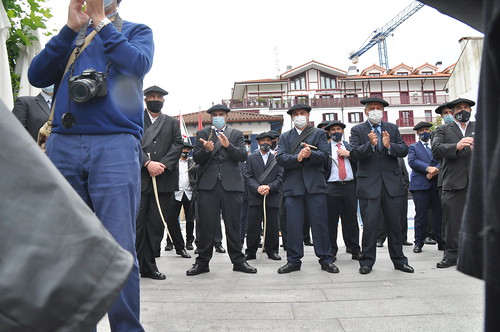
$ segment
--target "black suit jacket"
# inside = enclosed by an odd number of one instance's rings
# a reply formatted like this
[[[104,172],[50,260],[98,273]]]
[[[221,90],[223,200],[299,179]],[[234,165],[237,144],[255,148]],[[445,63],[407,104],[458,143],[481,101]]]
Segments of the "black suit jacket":
[[[248,201],[250,206],[262,205],[263,201],[263,196],[256,191],[260,185],[270,185],[270,191],[266,198],[266,205],[272,207],[279,207],[279,196],[282,185],[283,168],[276,164],[271,172],[265,178],[261,184],[257,181],[260,177],[270,165],[275,158],[275,157],[271,152],[265,165],[261,155],[260,150],[256,150],[254,153],[250,154],[246,162],[244,174],[245,182],[249,192],[248,197]]]
[[[435,159],[442,159],[442,171],[443,175],[442,190],[457,190],[466,188],[469,181],[470,172],[471,150],[468,146],[462,150],[457,151],[456,144],[464,137],[459,127],[455,122],[438,127],[432,144],[432,153]],[[475,122],[470,122],[467,127],[466,136],[473,136],[475,129]]]
[[[329,145],[326,138],[325,131],[317,128],[313,128],[313,133],[305,139],[305,142],[318,148],[317,150],[312,149],[311,157],[300,162],[296,159],[298,154],[291,150],[292,146],[299,136],[295,128],[282,134],[279,139],[278,151],[276,156],[278,164],[284,168],[283,185],[283,193],[284,197],[293,196],[300,196],[308,193],[312,194],[327,193],[327,186],[325,178],[325,166],[330,153]]]
[[[404,194],[404,186],[401,167],[398,161],[398,157],[402,158],[406,156],[408,152],[408,147],[404,142],[396,125],[388,122],[381,122],[381,129],[388,132],[390,136],[390,152],[384,146],[380,152],[377,148],[373,149],[368,137],[368,135],[372,130],[371,124],[367,121],[363,123],[355,126],[351,130],[350,143],[353,147],[351,154],[357,161],[357,194],[358,198],[371,199],[379,197],[383,183],[384,184],[390,196],[395,197],[400,196]]]
[[[167,166],[167,168],[164,173],[156,177],[157,187],[159,192],[172,192],[178,190],[179,173],[178,168],[179,157],[182,151],[183,143],[179,123],[177,120],[165,114],[161,114],[159,119],[156,120],[153,126],[146,110],[144,116],[144,134],[142,143],[143,149],[143,163],[150,159],[154,161],[160,162]],[[141,169],[141,190],[144,192],[152,190],[152,183],[151,176],[144,165]],[[154,126],[160,126],[158,133],[146,141],[148,130],[154,130]]]
[[[225,148],[218,143],[218,138],[214,131],[210,140],[216,143],[213,152],[206,151],[200,140],[200,137],[207,141],[211,131],[211,127],[207,127],[197,132],[193,156],[194,161],[200,165],[198,171],[197,190],[210,190],[215,187],[217,179],[220,177],[223,188],[227,191],[244,192],[244,185],[243,176],[238,163],[247,160],[247,154],[244,139],[242,132],[229,126],[225,127],[224,134],[230,142],[229,146]]]
[[[34,97],[28,96],[19,97],[16,99],[14,107],[12,113],[18,118],[21,123],[27,130],[34,139],[37,140],[39,130],[48,119],[50,114],[50,110],[48,105],[41,93]]]

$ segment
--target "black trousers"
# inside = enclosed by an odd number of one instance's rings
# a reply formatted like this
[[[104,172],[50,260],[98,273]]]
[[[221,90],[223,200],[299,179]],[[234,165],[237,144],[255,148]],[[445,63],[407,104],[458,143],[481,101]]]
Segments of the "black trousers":
[[[355,181],[350,181],[346,182],[328,182],[328,194],[327,198],[328,206],[328,220],[331,245],[331,252],[332,256],[336,256],[338,251],[337,238],[339,217],[341,218],[343,239],[347,248],[354,254],[360,251],[359,238],[359,230],[357,216],[357,207],[356,188]]]
[[[197,263],[203,266],[208,266],[213,254],[213,245],[215,240],[217,225],[220,224],[220,212],[222,211],[223,220],[224,220],[228,254],[233,264],[241,264],[245,262],[240,237],[240,216],[242,201],[242,192],[231,192],[224,190],[219,179],[212,190],[198,190],[198,210],[197,231],[199,235],[198,249],[199,255],[196,259]]]
[[[263,228],[263,220],[264,216],[263,205],[258,205],[256,206],[249,206],[248,215],[247,242],[247,246],[246,253],[248,254],[255,255],[258,249],[261,237],[261,231]],[[279,241],[279,226],[278,222],[279,216],[279,208],[266,206],[266,229],[264,243],[264,248],[267,254],[278,253]]]
[[[496,288],[492,286],[485,282],[485,327],[484,332],[495,332],[500,330],[500,315],[498,314],[500,310],[500,292]]]
[[[441,237],[442,219],[442,215],[441,200],[437,189],[431,189],[425,190],[420,190],[412,191],[415,208],[415,244],[419,246],[424,246],[424,241],[427,235],[428,213],[431,209],[432,213],[432,220],[434,239],[440,244],[443,242]]]
[[[390,257],[394,265],[408,264],[408,261],[402,250],[402,236],[400,215],[401,201],[401,196],[391,197],[383,184],[381,192],[377,198],[371,199],[359,199],[360,205],[360,209],[363,222],[362,245],[362,250],[364,254],[363,259],[359,261],[360,266],[368,266],[372,267],[375,263],[376,257],[377,228],[381,210],[384,215],[384,222],[388,237],[388,246]]]
[[[443,225],[445,237],[444,236],[445,244],[445,251],[444,258],[452,261],[456,261],[458,257],[458,237],[461,226],[462,218],[466,201],[467,188],[459,190],[443,190],[441,199],[443,207]]]
[[[190,224],[191,226],[191,237],[194,238],[193,234],[194,222],[194,213],[191,202],[184,193],[181,201],[177,201],[174,194],[172,194],[169,208],[166,221],[168,226],[171,237],[176,250],[180,250],[184,249],[185,245],[180,228],[180,224],[179,227],[179,232],[177,232],[177,226],[172,225],[175,223],[179,225],[179,216],[181,208],[182,207],[184,208],[186,220],[186,230]],[[187,234],[186,239],[189,238]],[[186,233],[188,234],[188,230]]]
[[[161,242],[163,238],[164,230],[164,225],[161,219],[153,192],[142,192],[141,195],[138,215],[136,221],[136,246],[137,256],[141,273],[145,273],[157,271],[155,256],[159,254]],[[165,218],[168,209],[171,193],[159,193],[160,204]]]
[[[248,201],[247,199],[243,199],[242,208],[241,206],[240,225],[240,238],[243,245],[244,240],[247,233],[248,217],[248,212],[249,208]]]
[[[402,241],[405,242],[407,241],[408,219],[407,214],[408,216],[408,190],[405,190],[405,192],[401,198],[401,203],[399,213],[401,225],[402,237]],[[387,237],[387,233],[383,214],[382,212],[379,218],[378,229],[377,241],[384,242]]]

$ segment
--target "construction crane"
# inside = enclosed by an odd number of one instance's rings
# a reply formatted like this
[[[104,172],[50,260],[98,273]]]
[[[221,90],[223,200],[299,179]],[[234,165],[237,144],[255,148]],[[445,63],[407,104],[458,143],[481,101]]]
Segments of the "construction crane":
[[[349,58],[354,64],[358,63],[358,58],[371,48],[376,44],[378,45],[379,61],[380,66],[388,70],[389,68],[386,39],[395,29],[425,5],[417,1],[414,1],[385,25],[373,31],[372,33],[363,44],[363,45],[358,51],[354,51],[349,54]]]

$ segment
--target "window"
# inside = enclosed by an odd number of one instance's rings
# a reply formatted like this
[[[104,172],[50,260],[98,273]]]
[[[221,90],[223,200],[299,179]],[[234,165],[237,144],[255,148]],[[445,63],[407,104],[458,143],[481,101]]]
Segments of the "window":
[[[356,98],[357,96],[357,94],[345,94],[344,97],[347,98]]]
[[[436,102],[436,100],[435,91],[424,91],[423,94],[423,103],[426,104],[435,104]]]
[[[338,120],[338,114],[336,113],[327,113],[323,114],[323,120],[326,121],[331,121]]]
[[[363,112],[351,112],[349,113],[348,114],[348,121],[351,123],[359,123],[363,122]]]
[[[397,72],[396,74],[400,76],[407,76],[408,74],[408,72]]]
[[[432,116],[432,110],[425,110],[425,121],[427,122],[431,122],[433,121]]]
[[[400,100],[401,104],[410,104],[409,92],[400,92]]]
[[[406,145],[410,145],[416,142],[415,135],[416,134],[401,134],[401,138],[402,138]]]
[[[324,89],[335,89],[336,87],[336,78],[332,76],[326,75],[328,74],[321,73],[321,88]]]
[[[399,118],[397,121],[397,125],[400,127],[412,127],[414,126],[414,122],[413,111],[411,110],[407,111],[399,111]]]
[[[382,92],[371,92],[370,95],[370,97],[383,98],[383,96]]]
[[[293,78],[292,78],[290,82],[291,86],[291,90],[305,90],[306,88],[305,80],[305,76],[298,76]]]
[[[369,73],[369,76],[380,76],[380,73]]]
[[[421,75],[431,75],[434,73],[431,71],[423,71],[422,70]]]

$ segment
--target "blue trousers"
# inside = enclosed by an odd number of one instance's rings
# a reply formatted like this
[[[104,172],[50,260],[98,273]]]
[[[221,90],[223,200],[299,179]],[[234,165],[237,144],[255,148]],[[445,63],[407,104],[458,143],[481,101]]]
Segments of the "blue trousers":
[[[140,196],[140,142],[137,138],[130,134],[92,135],[64,135],[52,133],[47,143],[47,154],[54,164],[75,190],[94,212],[104,226],[121,246],[132,254],[134,258],[133,268],[124,286],[117,299],[109,311],[108,315],[112,331],[144,331],[139,321],[140,305],[139,273],[135,247],[136,228],[135,221],[137,216]]]
[[[330,253],[330,247],[331,245],[329,235],[327,205],[327,194],[305,194],[302,196],[293,196],[285,197],[287,238],[287,244],[286,246],[288,262],[292,264],[301,264],[301,260],[304,254],[304,246],[303,242],[304,238],[303,229],[305,218],[309,220],[312,233],[315,254],[319,259],[320,264],[327,263],[332,261],[332,257]]]

